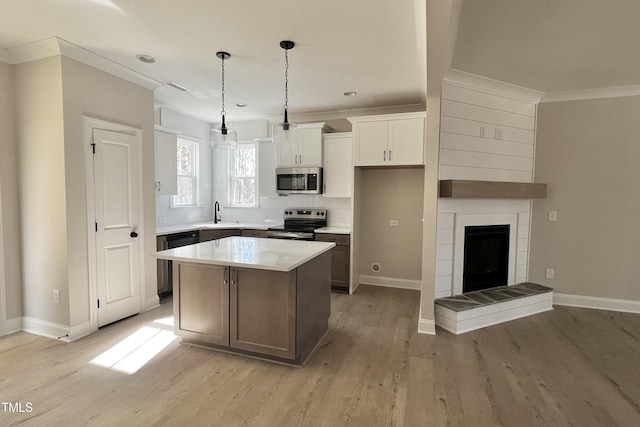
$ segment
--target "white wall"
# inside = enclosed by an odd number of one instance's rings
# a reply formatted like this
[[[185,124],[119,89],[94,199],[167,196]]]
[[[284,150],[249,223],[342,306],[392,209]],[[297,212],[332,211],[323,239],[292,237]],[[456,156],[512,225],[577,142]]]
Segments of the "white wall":
[[[68,268],[70,323],[71,328],[89,320],[88,267],[85,152],[84,148],[83,117],[88,116],[141,129],[142,140],[143,214],[144,222],[143,237],[144,243],[145,305],[157,303],[156,261],[150,255],[156,252],[155,233],[155,172],[153,106],[153,92],[149,90],[77,61],[63,56],[62,67],[64,122],[64,164],[66,195],[66,209]]]
[[[443,87],[440,143],[440,179],[455,179],[522,182],[533,182],[535,139],[536,107],[535,103],[446,81]],[[484,215],[517,214],[517,228],[511,232],[517,244],[515,283],[525,281],[528,276],[528,256],[531,200],[465,199],[454,199],[440,198],[438,205],[438,221],[436,259],[436,298],[452,295],[453,277],[455,261],[454,232],[457,215],[474,213]],[[502,132],[501,137],[496,137],[496,129]],[[484,136],[480,135],[484,128]]]
[[[15,92],[14,67],[0,61],[0,207],[0,257],[0,283],[4,283],[4,298],[6,311],[0,314],[6,317],[2,320],[15,319],[20,319],[23,313],[22,294],[21,253],[20,234],[18,168],[18,149],[15,128],[15,116],[14,112]],[[5,329],[10,332],[16,329],[15,322],[7,322]]]
[[[24,293],[24,315],[33,318],[61,325],[70,325],[69,306],[65,172],[62,72],[61,57],[57,56],[15,66],[16,98],[16,124],[19,153],[20,208],[22,229],[22,249]],[[61,289],[61,304],[53,304],[52,289]]]
[[[143,160],[144,245],[145,297],[157,303],[156,262],[150,255],[155,252],[155,213],[153,123],[153,92],[66,57],[56,56],[15,66],[16,78],[16,123],[19,151],[25,321],[64,330],[89,323],[87,204],[83,116],[89,116],[142,129]],[[53,289],[60,289],[60,304],[53,304]]]

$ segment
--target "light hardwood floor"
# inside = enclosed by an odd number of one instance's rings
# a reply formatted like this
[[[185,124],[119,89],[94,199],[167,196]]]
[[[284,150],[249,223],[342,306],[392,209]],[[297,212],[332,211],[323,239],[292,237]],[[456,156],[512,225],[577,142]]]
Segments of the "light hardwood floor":
[[[182,344],[175,341],[132,376],[89,364],[89,361],[145,325],[159,327],[153,320],[172,315],[170,304],[101,329],[98,333],[70,344],[22,333],[0,338],[0,402],[31,402],[33,410],[29,413],[0,412],[0,425],[59,426],[281,426],[477,426],[540,426],[640,426],[640,315],[556,306],[553,311],[457,336],[439,329],[437,336],[418,335],[417,328],[419,294],[414,291],[362,286],[355,295],[333,294],[330,330],[304,367],[294,368]]]

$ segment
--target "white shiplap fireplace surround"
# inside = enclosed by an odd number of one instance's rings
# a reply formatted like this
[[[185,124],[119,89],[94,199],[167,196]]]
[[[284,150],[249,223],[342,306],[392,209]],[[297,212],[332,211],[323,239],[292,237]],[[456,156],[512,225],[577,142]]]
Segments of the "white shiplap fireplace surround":
[[[464,241],[465,227],[469,226],[492,225],[509,225],[509,253],[508,286],[527,281],[529,236],[530,200],[504,200],[494,199],[470,200],[440,199],[437,237],[436,298],[457,295],[462,293],[462,278],[464,262]]]
[[[440,181],[457,180],[532,184],[534,180],[535,130],[538,98],[514,88],[491,81],[488,85],[480,79],[468,79],[464,76],[455,75],[445,80],[442,95],[439,173]],[[530,222],[532,203],[530,198],[514,198],[495,195],[489,198],[463,197],[442,197],[442,191],[438,203],[438,213],[435,299],[462,294],[465,226],[509,225],[509,253],[508,286],[528,281]],[[501,308],[489,306],[482,309],[475,321],[475,315],[466,312],[465,316],[471,317],[461,329],[468,331],[522,316],[511,313],[499,314]],[[451,331],[458,331],[439,325]]]

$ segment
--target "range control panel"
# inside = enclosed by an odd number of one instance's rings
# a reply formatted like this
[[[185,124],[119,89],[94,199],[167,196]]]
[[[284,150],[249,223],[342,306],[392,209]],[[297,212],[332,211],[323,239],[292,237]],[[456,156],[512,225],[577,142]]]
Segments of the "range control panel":
[[[287,208],[284,212],[284,220],[293,219],[325,219],[327,216],[327,209],[311,208]]]

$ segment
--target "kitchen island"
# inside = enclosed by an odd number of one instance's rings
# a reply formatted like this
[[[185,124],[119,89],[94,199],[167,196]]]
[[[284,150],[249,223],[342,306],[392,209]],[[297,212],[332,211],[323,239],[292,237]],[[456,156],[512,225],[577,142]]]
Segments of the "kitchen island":
[[[157,258],[173,261],[173,280],[174,330],[183,342],[298,365],[303,364],[327,330],[330,312],[331,260],[330,252],[335,243],[240,237],[234,236],[157,252]]]

